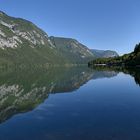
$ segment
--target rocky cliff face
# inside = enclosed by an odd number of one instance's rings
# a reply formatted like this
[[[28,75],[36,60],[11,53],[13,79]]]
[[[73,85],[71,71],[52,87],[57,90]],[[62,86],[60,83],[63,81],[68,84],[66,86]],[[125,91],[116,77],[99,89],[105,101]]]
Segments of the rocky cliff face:
[[[102,58],[115,57],[119,55],[114,51],[109,51],[111,50],[106,51],[100,50],[91,50],[87,47],[76,40],[71,38],[53,37],[54,36],[49,37],[45,32],[29,21],[19,18],[17,18],[11,17],[2,12],[0,12],[0,64],[2,63],[6,63],[10,64],[15,63],[21,64],[19,63],[28,64],[80,64],[84,64],[93,59],[98,58]]]
[[[17,48],[15,47],[20,47],[24,42],[28,42],[30,45],[30,47],[41,46],[46,45],[52,47],[53,47],[52,44],[51,44],[47,34],[40,29],[32,23],[26,20],[25,20],[18,18],[14,18],[9,16],[2,12],[0,12],[0,48],[5,49],[6,47]]]
[[[47,63],[58,63],[56,64],[63,63],[84,63],[90,60],[94,57],[90,50],[88,48],[77,41],[73,39],[60,38],[50,37],[42,30],[32,23],[26,20],[18,18],[11,17],[2,12],[0,12],[0,57],[1,59],[6,61],[6,62],[10,61],[14,62],[18,59],[22,60],[21,63],[24,61],[28,62],[32,59],[31,64],[32,62]],[[15,57],[15,55],[20,57]],[[17,62],[20,63],[20,61]]]

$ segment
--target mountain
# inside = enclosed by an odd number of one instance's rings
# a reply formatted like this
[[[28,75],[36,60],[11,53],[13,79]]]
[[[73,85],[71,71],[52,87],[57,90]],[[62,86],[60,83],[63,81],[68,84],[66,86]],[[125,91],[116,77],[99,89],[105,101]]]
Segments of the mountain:
[[[128,54],[123,55],[123,56],[112,58],[100,58],[92,61],[87,64],[90,66],[98,65],[115,66],[135,66],[140,67],[140,43],[136,45],[134,51]]]
[[[77,41],[77,40],[70,38],[54,37],[53,36],[49,37],[49,38],[54,46],[55,46],[56,50],[58,51],[60,55],[62,55],[67,58],[71,60],[73,62],[74,62],[78,63],[79,61],[82,62],[87,62],[85,61],[89,60],[94,57],[93,53],[91,52],[89,48]]]
[[[77,41],[73,39],[65,38],[48,37],[46,33],[31,22],[20,18],[17,18],[11,17],[2,12],[0,12],[0,64],[3,63],[14,64],[12,63],[21,64],[73,64],[86,63],[94,58],[94,56],[90,50],[88,48]]]
[[[109,50],[101,50],[91,49],[91,50],[93,54],[96,58],[105,58],[114,57],[118,57],[119,56],[117,52]]]

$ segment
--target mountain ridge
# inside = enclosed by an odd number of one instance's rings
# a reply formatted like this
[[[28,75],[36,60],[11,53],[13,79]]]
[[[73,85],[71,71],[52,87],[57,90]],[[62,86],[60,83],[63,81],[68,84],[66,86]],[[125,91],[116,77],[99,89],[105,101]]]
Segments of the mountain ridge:
[[[75,39],[71,38],[48,36],[49,35],[30,21],[21,18],[17,18],[9,16],[3,12],[1,10],[0,15],[0,64],[3,63],[14,64],[12,63],[21,64],[19,63],[26,64],[48,64],[46,65],[53,64],[87,64],[87,62],[91,60],[96,58],[92,51],[86,46],[79,42]]]
[[[90,49],[97,59],[98,58],[105,58],[114,57],[118,57],[119,56],[117,52],[116,51],[108,50],[102,50],[94,49]]]
[[[34,63],[41,64],[39,63],[56,64],[77,64],[86,63],[94,57],[92,53],[90,51],[86,53],[82,51],[80,53],[80,49],[88,49],[87,47],[83,48],[84,45],[80,44],[75,47],[77,41],[75,39],[71,39],[71,42],[73,42],[73,44],[71,44],[71,53],[67,47],[63,47],[54,45],[52,41],[50,39],[47,33],[46,33],[41,29],[31,22],[20,18],[17,18],[11,17],[4,13],[1,13],[0,16],[0,56],[1,62],[6,63],[4,62],[13,63]],[[77,46],[79,51],[79,52],[75,50]],[[67,52],[67,56],[65,53],[63,52]],[[70,40],[68,39],[64,38],[66,39],[64,40]]]

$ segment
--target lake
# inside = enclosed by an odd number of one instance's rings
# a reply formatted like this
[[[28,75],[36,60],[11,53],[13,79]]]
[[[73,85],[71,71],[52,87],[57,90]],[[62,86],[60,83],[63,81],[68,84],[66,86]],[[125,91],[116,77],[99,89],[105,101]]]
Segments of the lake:
[[[43,68],[5,69],[1,69],[0,72],[0,140],[140,140],[140,69],[106,68],[96,68],[92,69],[87,67],[81,66],[83,67],[67,67]]]

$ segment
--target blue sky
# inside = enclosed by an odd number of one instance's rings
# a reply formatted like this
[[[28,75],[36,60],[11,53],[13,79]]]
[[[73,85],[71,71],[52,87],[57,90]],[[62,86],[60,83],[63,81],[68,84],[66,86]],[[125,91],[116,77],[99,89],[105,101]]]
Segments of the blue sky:
[[[127,53],[133,50],[136,43],[140,42],[140,0],[0,0],[0,10],[6,12],[7,14],[12,16],[24,18],[31,21],[41,28],[47,32],[49,36],[54,35],[52,36],[57,36],[74,38],[86,45],[90,48],[101,49],[108,49],[115,50],[121,54]]]

